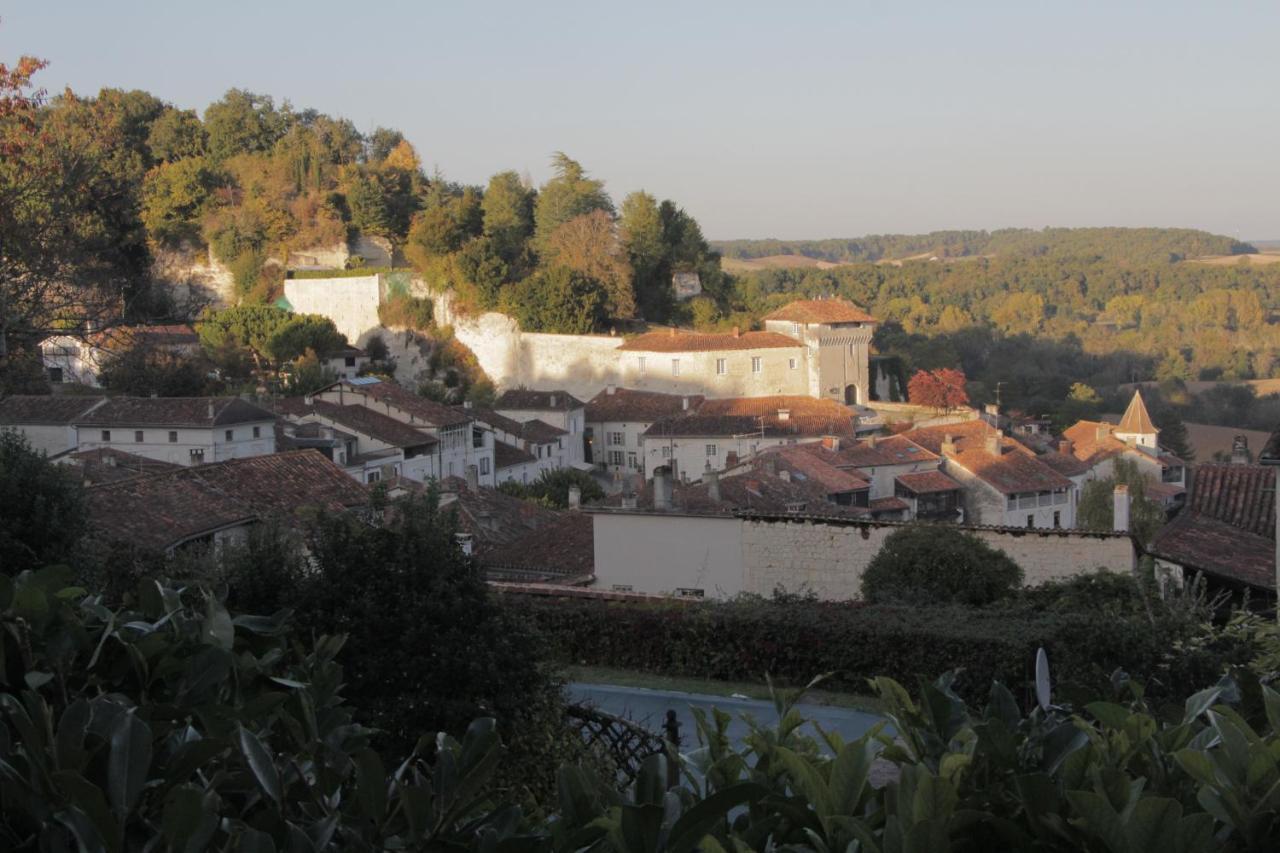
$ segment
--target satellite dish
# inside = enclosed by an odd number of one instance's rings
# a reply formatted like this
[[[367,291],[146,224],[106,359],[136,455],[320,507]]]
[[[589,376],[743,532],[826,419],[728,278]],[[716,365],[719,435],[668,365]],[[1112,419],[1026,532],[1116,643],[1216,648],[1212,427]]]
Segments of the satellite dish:
[[[1048,658],[1044,648],[1040,647],[1037,653],[1035,683],[1037,701],[1041,709],[1045,710],[1049,708],[1051,696],[1051,687]]]

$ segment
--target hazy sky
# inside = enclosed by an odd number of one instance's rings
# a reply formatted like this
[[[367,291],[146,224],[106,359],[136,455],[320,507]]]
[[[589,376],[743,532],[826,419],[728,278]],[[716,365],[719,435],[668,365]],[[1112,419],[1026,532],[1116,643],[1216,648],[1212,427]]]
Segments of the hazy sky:
[[[48,89],[144,88],[182,107],[202,109],[232,85],[351,119],[364,132],[380,125],[402,129],[424,159],[453,179],[479,183],[500,169],[526,170],[541,183],[552,151],[563,149],[605,182],[616,200],[637,187],[676,200],[698,218],[709,237],[819,237],[1006,226],[1150,225],[1198,227],[1247,239],[1280,238],[1280,3],[1274,2],[938,2],[580,2],[361,2],[41,0],[0,5],[0,62],[28,52],[51,61],[40,79]]]

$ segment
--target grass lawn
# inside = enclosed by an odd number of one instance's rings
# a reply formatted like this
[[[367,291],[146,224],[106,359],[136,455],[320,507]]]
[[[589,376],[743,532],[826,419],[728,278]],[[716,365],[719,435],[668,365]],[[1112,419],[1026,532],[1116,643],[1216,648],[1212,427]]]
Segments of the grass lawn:
[[[735,696],[766,700],[770,700],[769,687],[766,683],[734,682],[695,678],[667,676],[624,669],[584,666],[568,666],[561,671],[566,681],[574,681],[628,687],[675,691],[721,696]],[[880,711],[879,699],[869,696],[815,689],[806,692],[803,701],[812,704],[842,707],[876,713]]]

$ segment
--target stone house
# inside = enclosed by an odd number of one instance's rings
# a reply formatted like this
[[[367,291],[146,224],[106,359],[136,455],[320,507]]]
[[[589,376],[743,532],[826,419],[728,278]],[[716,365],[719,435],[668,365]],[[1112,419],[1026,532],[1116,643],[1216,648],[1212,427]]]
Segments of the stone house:
[[[537,418],[524,421],[516,420],[493,410],[466,402],[462,407],[463,411],[494,433],[496,477],[498,483],[509,481],[528,483],[538,478],[542,472],[568,466],[568,448],[569,432]]]
[[[330,355],[324,360],[324,364],[336,376],[341,379],[353,379],[359,376],[361,370],[368,366],[370,359],[367,353],[363,349],[353,346],[348,346]]]
[[[698,409],[705,399],[702,395],[685,395],[621,388],[611,385],[590,400],[586,406],[588,460],[598,467],[616,474],[643,474],[645,469],[644,434],[656,421]]]
[[[106,398],[65,395],[11,395],[0,397],[0,428],[19,432],[33,448],[50,456],[56,456],[77,449],[76,423],[106,402]]]
[[[238,397],[148,398],[116,397],[107,399],[75,420],[76,446],[81,450],[111,448],[156,460],[189,466],[275,453],[275,415],[259,406]]]
[[[1088,468],[1084,480],[1111,477],[1115,458],[1124,458],[1135,462],[1148,481],[1148,495],[1169,509],[1179,506],[1185,497],[1187,482],[1187,463],[1160,447],[1158,441],[1159,429],[1154,425],[1139,391],[1136,391],[1119,424],[1081,420],[1065,430],[1058,452],[1073,457]]]
[[[440,477],[441,462],[440,441],[425,430],[358,404],[341,405],[324,400],[304,397],[281,400],[276,410],[288,418],[294,429],[285,431],[293,444],[306,443],[305,439],[324,437],[333,440],[317,446],[329,458],[359,482],[369,484],[401,477],[421,482]],[[307,430],[318,425],[322,430]]]
[[[493,403],[493,410],[510,419],[521,422],[540,421],[565,432],[560,438],[560,449],[563,453],[559,467],[569,467],[589,470],[590,466],[584,462],[586,424],[585,403],[563,390],[544,391],[527,389],[513,389],[505,392]]]

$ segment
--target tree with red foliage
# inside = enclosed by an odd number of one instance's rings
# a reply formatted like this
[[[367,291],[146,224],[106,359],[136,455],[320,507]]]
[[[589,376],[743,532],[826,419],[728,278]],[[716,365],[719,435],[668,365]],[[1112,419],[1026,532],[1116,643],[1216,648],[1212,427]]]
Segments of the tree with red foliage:
[[[969,400],[965,387],[967,379],[963,371],[949,368],[942,368],[932,371],[918,370],[908,382],[908,394],[911,403],[949,411],[967,405]]]

